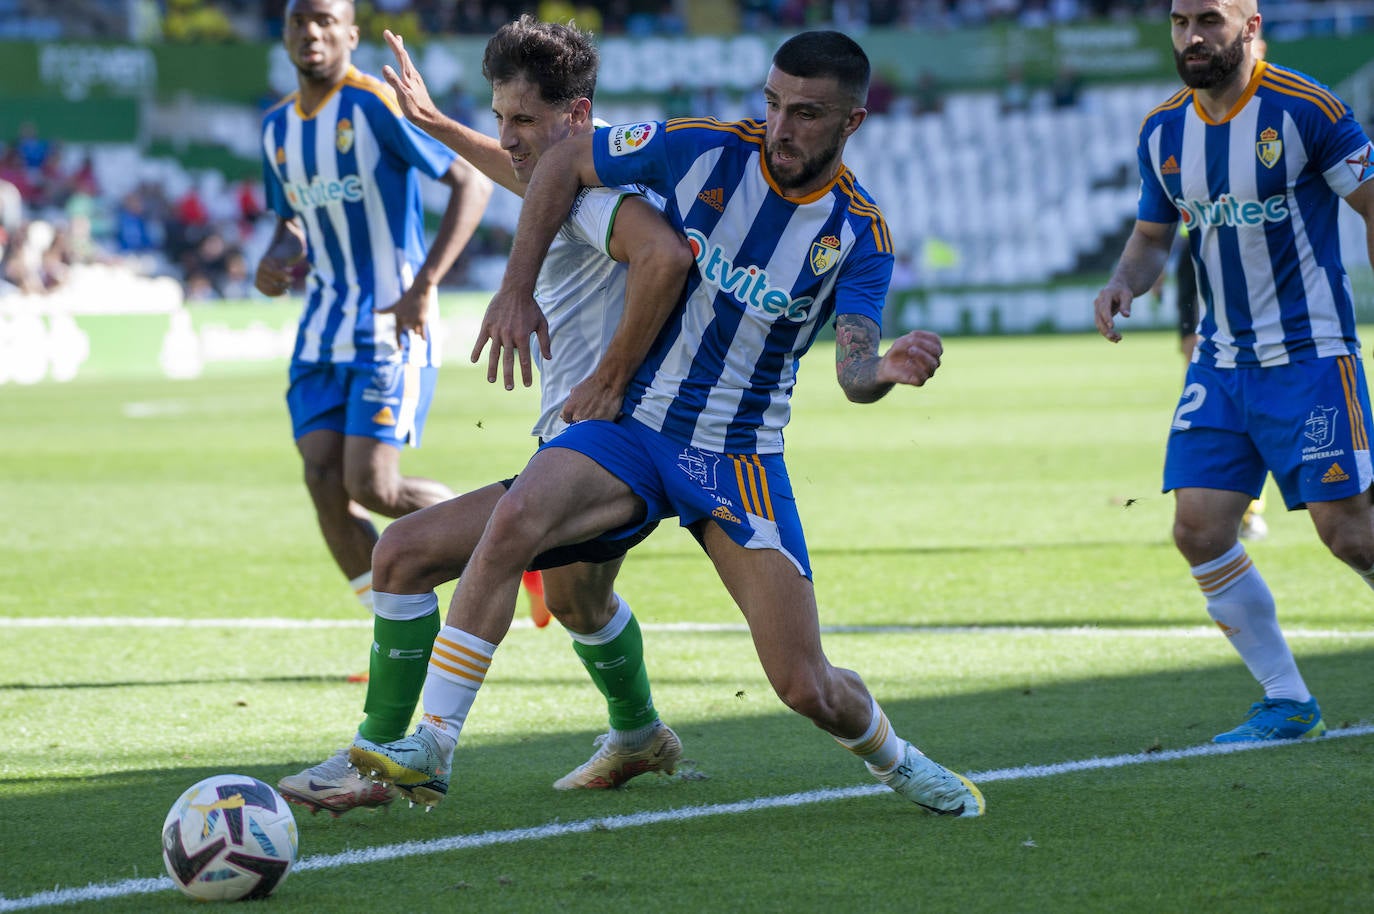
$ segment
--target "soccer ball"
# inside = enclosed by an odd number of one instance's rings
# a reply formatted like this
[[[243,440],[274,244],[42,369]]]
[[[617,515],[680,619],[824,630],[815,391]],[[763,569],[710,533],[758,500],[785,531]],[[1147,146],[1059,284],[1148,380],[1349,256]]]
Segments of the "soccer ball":
[[[284,881],[297,856],[298,836],[295,818],[284,800],[270,785],[246,775],[222,774],[204,779],[185,790],[169,811],[162,828],[162,854],[167,871],[182,893],[200,900],[229,900],[265,898]]]

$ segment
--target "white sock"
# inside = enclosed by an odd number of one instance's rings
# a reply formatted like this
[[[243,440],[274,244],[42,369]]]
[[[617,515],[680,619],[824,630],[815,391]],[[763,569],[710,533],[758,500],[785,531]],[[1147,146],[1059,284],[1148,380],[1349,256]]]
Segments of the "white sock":
[[[367,572],[354,578],[350,579],[349,583],[353,588],[355,596],[367,610],[372,611],[374,605],[372,583],[372,573],[369,569]]]
[[[1372,588],[1374,588],[1374,566],[1359,573],[1363,580]]]
[[[1255,678],[1263,686],[1265,697],[1305,702],[1311,697],[1277,621],[1275,603],[1269,588],[1241,545],[1237,543],[1232,549],[1217,559],[1192,568],[1192,573],[1206,598],[1208,613],[1226,635]]]
[[[436,638],[430,660],[423,693],[424,722],[451,748],[457,741],[464,723],[489,668],[496,645],[454,627],[445,625]]]
[[[438,609],[438,596],[433,590],[422,594],[395,594],[379,591],[373,591],[373,612],[377,617],[393,621],[409,621],[425,617]]]
[[[656,719],[646,726],[634,730],[624,731],[610,728],[607,741],[612,747],[621,749],[629,752],[636,752],[647,747],[657,731],[663,725],[661,721]]]
[[[611,619],[601,630],[588,634],[584,634],[566,630],[570,637],[577,642],[590,645],[601,645],[606,644],[618,637],[628,624],[633,615],[628,603],[617,594],[613,594],[617,601],[618,607]]]
[[[893,730],[887,717],[874,698],[870,697],[872,704],[872,715],[870,724],[863,734],[854,739],[847,739],[835,736],[836,741],[879,771],[889,770],[900,761],[903,741],[899,739]]]

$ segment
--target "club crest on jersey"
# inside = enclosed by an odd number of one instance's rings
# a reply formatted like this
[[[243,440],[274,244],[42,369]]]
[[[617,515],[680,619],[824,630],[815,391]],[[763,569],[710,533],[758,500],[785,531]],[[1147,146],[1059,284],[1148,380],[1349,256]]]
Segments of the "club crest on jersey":
[[[1345,160],[1345,164],[1351,169],[1355,176],[1357,182],[1362,182],[1374,176],[1374,142],[1370,142],[1360,152]]]
[[[1283,144],[1277,131],[1272,127],[1267,127],[1259,134],[1259,140],[1256,144],[1256,152],[1260,162],[1267,168],[1272,168],[1278,161],[1282,154]]]
[[[838,260],[840,243],[839,238],[833,235],[827,235],[814,242],[811,248],[809,261],[812,272],[817,275],[822,275],[834,266]]]
[[[649,122],[635,124],[614,126],[609,129],[608,148],[611,156],[616,157],[635,152],[644,147],[653,137],[657,129],[657,124]]]
[[[346,118],[342,118],[337,121],[335,142],[337,150],[341,154],[346,154],[352,149],[354,142],[354,131],[350,120]]]

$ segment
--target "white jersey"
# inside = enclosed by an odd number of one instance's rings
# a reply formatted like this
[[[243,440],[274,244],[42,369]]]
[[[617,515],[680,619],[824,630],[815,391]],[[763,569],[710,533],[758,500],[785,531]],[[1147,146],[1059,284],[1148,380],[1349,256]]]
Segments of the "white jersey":
[[[537,278],[535,297],[548,323],[552,359],[544,360],[534,346],[535,363],[541,378],[541,413],[532,433],[547,441],[568,427],[559,416],[572,387],[591,374],[609,344],[624,311],[627,265],[611,258],[609,251],[610,236],[621,203],[634,192],[624,188],[594,187],[581,190],[568,217],[554,239]]]

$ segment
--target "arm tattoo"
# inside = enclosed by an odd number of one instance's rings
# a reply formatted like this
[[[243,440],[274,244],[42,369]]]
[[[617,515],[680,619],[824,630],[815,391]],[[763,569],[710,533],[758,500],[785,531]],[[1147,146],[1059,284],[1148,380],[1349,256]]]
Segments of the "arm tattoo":
[[[849,399],[858,402],[871,402],[880,398],[891,388],[891,384],[879,384],[876,380],[876,372],[880,359],[878,351],[880,332],[875,322],[863,316],[845,314],[838,317],[836,323],[836,364],[838,381]]]

